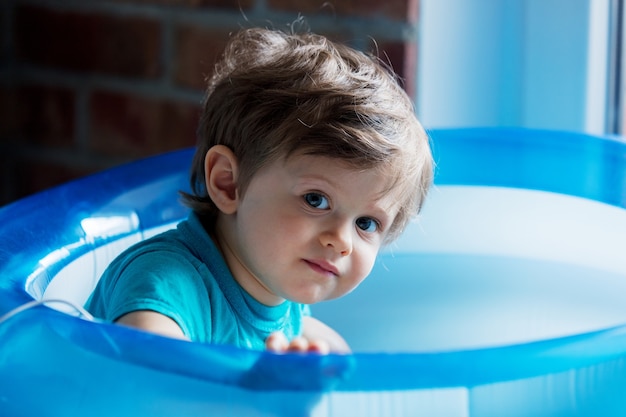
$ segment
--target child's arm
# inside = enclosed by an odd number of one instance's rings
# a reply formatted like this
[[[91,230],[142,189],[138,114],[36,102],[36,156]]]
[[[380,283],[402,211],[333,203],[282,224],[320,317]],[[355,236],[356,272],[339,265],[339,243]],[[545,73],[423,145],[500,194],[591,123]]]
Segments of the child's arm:
[[[322,322],[312,317],[308,316],[303,318],[303,334],[289,342],[282,332],[274,332],[266,339],[266,348],[271,351],[280,352],[290,351],[295,352],[314,352],[322,354],[333,353],[350,353],[350,348],[344,339],[334,330]],[[116,323],[140,329],[161,335],[174,338],[188,340],[177,323],[167,316],[150,310],[141,310],[125,314],[115,321]]]
[[[333,353],[350,353],[351,351],[346,341],[334,330],[322,322],[312,317],[308,316],[303,318],[303,331],[302,336],[294,338],[290,343],[282,332],[274,332],[266,339],[266,348],[271,351],[280,352],[290,351],[291,352],[314,352],[322,354]]]
[[[169,337],[188,340],[179,325],[169,317],[153,311],[147,310],[140,310],[125,314],[116,320],[116,323],[140,329],[161,335]]]

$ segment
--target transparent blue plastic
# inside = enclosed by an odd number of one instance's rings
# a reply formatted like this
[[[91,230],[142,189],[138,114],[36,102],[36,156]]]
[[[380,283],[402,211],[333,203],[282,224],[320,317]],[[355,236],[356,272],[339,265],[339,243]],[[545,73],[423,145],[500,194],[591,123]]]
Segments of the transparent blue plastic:
[[[186,189],[192,150],[183,150],[129,164],[34,195],[0,209],[0,416],[171,416],[206,415],[285,416],[626,416],[626,209],[626,144],[615,138],[561,132],[514,129],[458,129],[430,131],[436,162],[436,184],[420,217],[396,243],[382,251],[370,277],[347,297],[313,306],[313,313],[339,330],[354,348],[354,355],[282,355],[173,340],[84,317],[57,301],[21,309],[31,301],[61,299],[80,307],[107,263],[128,245],[173,226],[188,214],[178,201],[177,191]]]

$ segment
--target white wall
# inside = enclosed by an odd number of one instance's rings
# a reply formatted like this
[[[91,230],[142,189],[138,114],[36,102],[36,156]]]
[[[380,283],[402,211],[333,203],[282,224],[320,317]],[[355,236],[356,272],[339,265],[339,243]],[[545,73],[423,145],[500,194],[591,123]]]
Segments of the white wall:
[[[419,116],[426,127],[511,126],[582,131],[600,133],[604,128],[608,7],[609,0],[421,0],[417,103]]]

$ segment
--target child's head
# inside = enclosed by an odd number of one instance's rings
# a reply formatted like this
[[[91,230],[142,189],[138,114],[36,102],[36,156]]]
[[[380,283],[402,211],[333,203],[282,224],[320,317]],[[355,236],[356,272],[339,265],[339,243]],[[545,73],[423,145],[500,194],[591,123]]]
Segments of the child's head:
[[[419,211],[432,179],[432,160],[427,136],[416,117],[411,102],[390,71],[375,58],[314,34],[289,34],[274,30],[248,29],[234,35],[210,78],[198,133],[199,143],[192,167],[191,178],[192,194],[183,194],[184,202],[200,215],[216,218],[218,210],[208,195],[205,184],[204,159],[208,150],[215,145],[223,145],[229,148],[238,159],[238,193],[243,196],[251,179],[259,169],[280,159],[298,155],[324,156],[341,160],[344,164],[359,170],[375,170],[382,176],[388,178],[388,192],[402,204],[385,241],[390,242],[400,234],[412,216]]]

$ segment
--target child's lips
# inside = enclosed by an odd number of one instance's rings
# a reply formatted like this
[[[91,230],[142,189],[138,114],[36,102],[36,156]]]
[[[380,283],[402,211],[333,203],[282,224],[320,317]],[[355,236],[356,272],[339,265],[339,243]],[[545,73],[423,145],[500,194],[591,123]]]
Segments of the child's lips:
[[[335,266],[328,262],[323,260],[317,260],[305,259],[304,261],[313,269],[316,271],[327,275],[331,274],[335,276],[339,276],[339,271]]]

